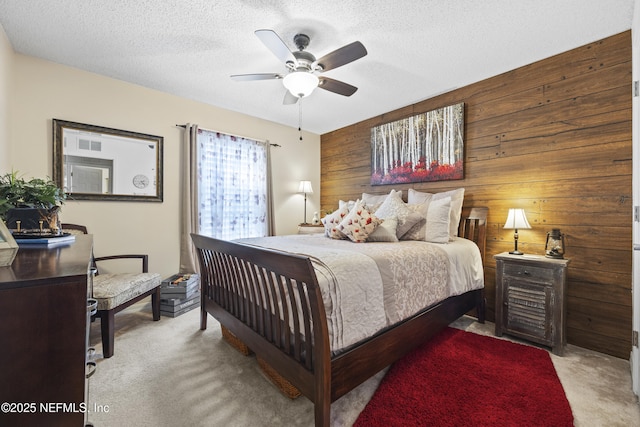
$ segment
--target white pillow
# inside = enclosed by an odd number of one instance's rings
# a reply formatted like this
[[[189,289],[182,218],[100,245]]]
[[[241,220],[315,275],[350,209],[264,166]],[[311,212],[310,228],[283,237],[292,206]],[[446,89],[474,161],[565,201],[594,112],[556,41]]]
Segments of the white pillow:
[[[396,234],[399,239],[415,224],[422,219],[420,215],[410,210],[401,198],[401,193],[392,190],[383,203],[375,212],[375,214],[378,218],[385,219],[393,217],[397,219],[398,223],[397,225]]]
[[[377,195],[366,193],[362,193],[362,200],[369,209],[375,212],[382,204],[386,199],[390,193],[381,195]],[[398,191],[400,198],[402,197],[402,191]],[[391,190],[394,191],[396,190]]]
[[[365,242],[367,238],[378,226],[382,221],[370,212],[359,199],[352,210],[347,214],[339,225],[338,230],[352,241],[358,243]]]
[[[463,188],[453,190],[434,194],[420,192],[409,188],[408,197],[408,203],[413,204],[419,203],[425,200],[430,194],[432,202],[436,200],[448,197],[451,197],[450,226],[450,237],[453,238],[458,235],[458,230],[464,198],[465,189]]]
[[[423,241],[425,240],[426,226],[426,219],[429,205],[431,201],[431,194],[423,202],[415,204],[407,204],[408,208],[414,212],[420,215],[421,219],[416,224],[412,226],[410,230],[403,235],[402,240],[412,240]]]
[[[425,239],[427,242],[438,243],[447,243],[449,240],[450,217],[451,203],[451,197],[447,197],[431,201],[428,209],[426,222]]]
[[[433,197],[432,193],[421,192],[413,189],[409,189],[408,191],[407,202],[409,204],[419,204],[425,201],[425,200],[429,200]]]
[[[392,217],[384,219],[382,223],[368,236],[367,241],[370,242],[399,242],[396,234],[397,224],[397,219]]]

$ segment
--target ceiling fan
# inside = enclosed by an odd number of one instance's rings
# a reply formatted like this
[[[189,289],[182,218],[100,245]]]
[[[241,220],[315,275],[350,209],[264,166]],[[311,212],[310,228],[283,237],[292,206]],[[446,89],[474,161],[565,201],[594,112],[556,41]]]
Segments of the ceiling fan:
[[[274,30],[262,29],[254,31],[256,35],[277,58],[284,62],[288,70],[287,74],[271,73],[239,74],[230,76],[235,81],[247,81],[281,79],[287,91],[284,100],[284,104],[294,104],[300,99],[311,94],[316,87],[345,96],[352,96],[357,90],[356,86],[315,74],[320,73],[340,67],[367,55],[367,51],[363,44],[357,41],[344,46],[318,59],[312,54],[305,50],[309,44],[310,40],[309,36],[302,34],[295,35],[293,39],[298,51],[292,52]]]

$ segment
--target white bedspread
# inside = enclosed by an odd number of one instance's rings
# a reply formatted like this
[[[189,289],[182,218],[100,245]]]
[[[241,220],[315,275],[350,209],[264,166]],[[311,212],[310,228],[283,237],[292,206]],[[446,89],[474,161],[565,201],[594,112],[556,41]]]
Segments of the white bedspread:
[[[408,317],[427,307],[454,295],[484,287],[484,276],[480,252],[473,242],[459,237],[445,245],[417,241],[354,243],[350,241],[330,239],[318,234],[242,239],[237,242],[310,256],[321,288],[327,317],[331,348],[335,352],[348,347],[374,334],[384,328]]]

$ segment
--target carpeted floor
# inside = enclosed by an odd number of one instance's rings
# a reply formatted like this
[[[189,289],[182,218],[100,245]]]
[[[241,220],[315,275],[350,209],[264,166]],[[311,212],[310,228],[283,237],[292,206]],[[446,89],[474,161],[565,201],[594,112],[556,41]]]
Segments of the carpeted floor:
[[[96,426],[108,427],[125,425],[140,426],[313,426],[313,406],[304,396],[292,401],[283,395],[263,377],[254,357],[244,357],[222,340],[219,325],[210,317],[207,331],[199,331],[199,308],[176,318],[163,317],[158,323],[151,320],[150,306],[146,303],[138,303],[116,316],[115,354],[112,358],[99,361],[97,371],[89,380],[89,420]],[[572,409],[576,426],[640,426],[640,407],[632,391],[628,361],[623,360],[569,345],[564,357],[551,357]],[[384,370],[332,404],[332,426],[351,426],[373,394],[384,375]],[[480,324],[469,318],[463,318],[451,325],[471,332],[493,336],[493,323]],[[91,328],[91,343],[101,352],[98,320]]]

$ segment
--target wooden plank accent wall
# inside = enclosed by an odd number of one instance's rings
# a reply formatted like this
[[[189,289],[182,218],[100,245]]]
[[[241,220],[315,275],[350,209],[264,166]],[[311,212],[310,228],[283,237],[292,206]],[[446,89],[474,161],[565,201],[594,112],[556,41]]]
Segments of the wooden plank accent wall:
[[[632,251],[632,94],[631,33],[628,31],[494,77],[323,135],[321,139],[321,206],[324,211],[336,210],[339,200],[357,199],[364,193],[387,194],[392,188],[404,190],[411,188],[432,193],[465,187],[465,205],[489,206],[487,253],[484,260],[488,320],[495,320],[495,254],[513,249],[513,230],[503,230],[508,208],[524,207],[532,230],[519,230],[519,248],[527,253],[543,254],[547,231],[557,227],[566,234],[567,258],[572,259],[569,266],[567,331],[568,343],[628,359],[631,348],[632,302],[631,295]],[[465,102],[465,176],[464,180],[389,186],[370,186],[370,129],[375,126],[459,102]]]

